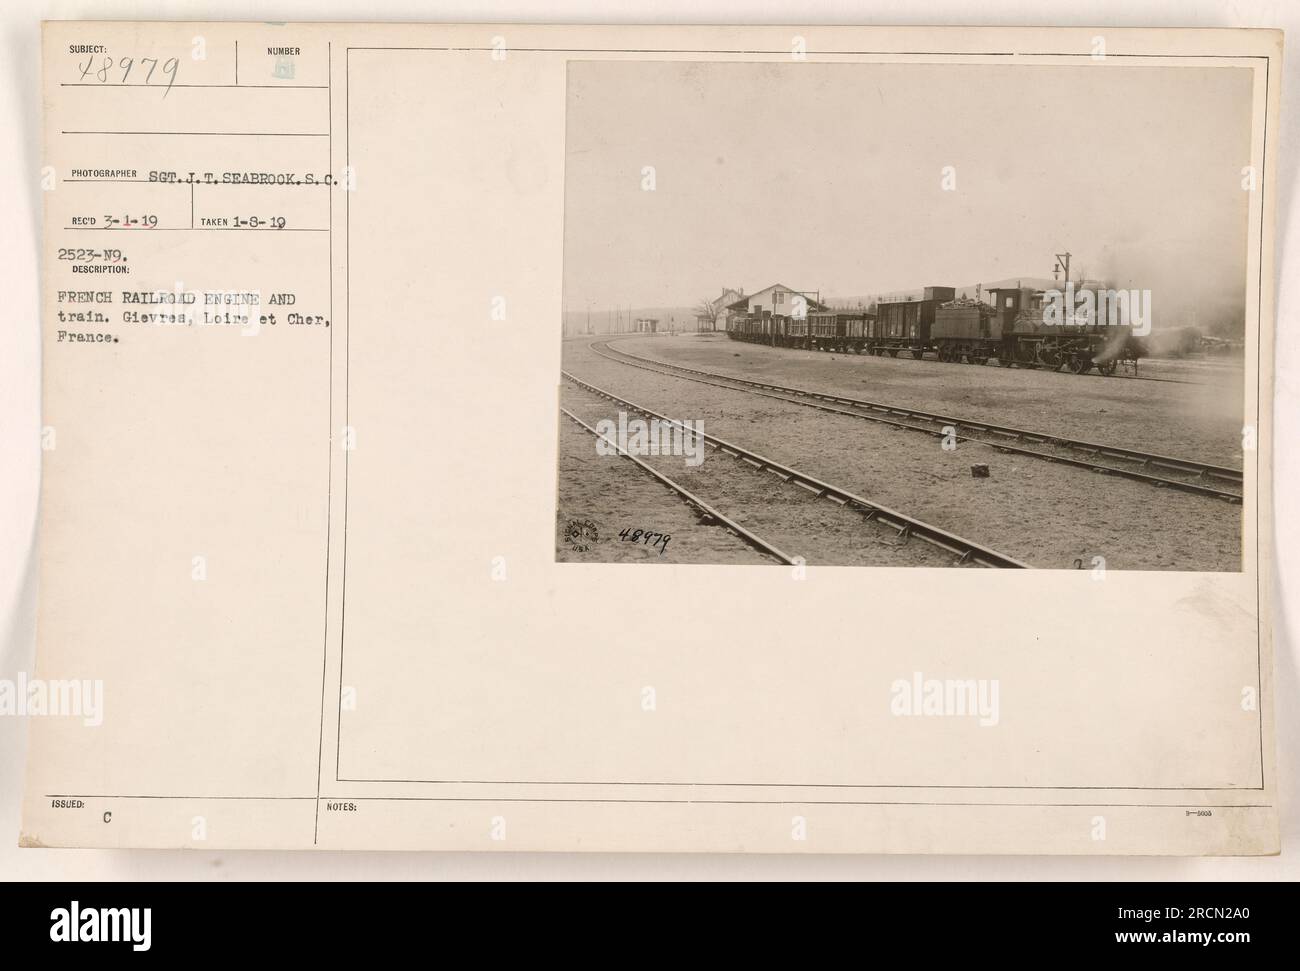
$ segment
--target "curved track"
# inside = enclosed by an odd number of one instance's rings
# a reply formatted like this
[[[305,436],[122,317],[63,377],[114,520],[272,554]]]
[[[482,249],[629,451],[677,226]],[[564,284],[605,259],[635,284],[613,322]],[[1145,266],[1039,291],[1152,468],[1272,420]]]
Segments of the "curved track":
[[[1208,496],[1231,503],[1241,503],[1242,474],[1240,470],[1113,446],[1060,437],[1046,433],[934,413],[827,392],[822,392],[745,379],[647,358],[611,347],[608,341],[594,341],[588,347],[599,356],[621,364],[728,389],[743,391],[832,413],[869,420],[930,435],[982,443],[1006,452],[1140,481],[1154,486]],[[1032,449],[1012,442],[1035,444],[1052,450]]]
[[[760,552],[784,564],[793,565],[796,560],[756,534],[730,519],[708,503],[672,479],[664,475],[622,448],[615,442],[602,434],[566,408],[561,407],[560,412],[595,437],[601,438],[617,451],[619,455],[632,461],[640,468],[675,492],[686,502]]]
[[[925,522],[879,504],[715,436],[701,433],[706,445],[748,464],[758,471],[771,472],[787,482],[802,487],[817,497],[861,511],[867,521],[879,522],[896,530],[901,539],[916,538],[954,555],[957,566],[972,565],[993,568],[1027,568],[1027,564]],[[673,424],[681,424],[679,420],[658,413],[589,383],[566,371],[561,371],[563,376],[577,386],[630,410]],[[632,456],[626,455],[684,495],[685,490]],[[715,511],[708,513],[723,520],[736,530],[742,529]],[[594,430],[566,411],[567,415],[595,434]],[[695,503],[703,508],[703,500],[694,499]]]

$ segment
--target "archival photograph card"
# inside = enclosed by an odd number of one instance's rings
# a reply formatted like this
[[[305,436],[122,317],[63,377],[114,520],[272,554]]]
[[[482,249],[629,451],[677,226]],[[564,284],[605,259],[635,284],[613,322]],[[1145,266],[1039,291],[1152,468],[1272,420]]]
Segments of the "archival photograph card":
[[[560,451],[560,559],[581,561],[1078,568],[1221,572],[1241,570],[1247,232],[1250,201],[1240,160],[1250,158],[1252,77],[1249,67],[1064,64],[825,62],[582,61],[570,63],[566,110],[564,429]],[[1186,151],[1186,133],[1202,125],[1217,133],[1202,149]]]
[[[11,699],[32,718],[22,841],[27,846],[840,853],[1258,855],[1278,852],[1272,624],[1274,232],[1280,31],[1011,28],[709,27],[51,22],[44,25],[43,461],[36,673]]]

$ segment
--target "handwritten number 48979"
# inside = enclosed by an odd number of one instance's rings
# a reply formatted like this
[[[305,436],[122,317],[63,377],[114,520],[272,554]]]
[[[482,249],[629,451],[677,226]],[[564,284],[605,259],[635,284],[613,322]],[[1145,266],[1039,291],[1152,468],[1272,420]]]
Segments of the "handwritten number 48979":
[[[122,85],[133,84],[162,84],[165,76],[164,98],[169,92],[177,76],[179,60],[175,56],[162,61],[157,58],[148,57],[138,58],[124,57],[115,60],[112,56],[97,57],[91,54],[81,66],[81,82]],[[154,81],[161,62],[161,75]]]
[[[671,538],[669,534],[647,531],[640,529],[625,528],[618,534],[620,540],[624,542],[638,543],[653,548],[658,548],[660,555],[664,554]]]

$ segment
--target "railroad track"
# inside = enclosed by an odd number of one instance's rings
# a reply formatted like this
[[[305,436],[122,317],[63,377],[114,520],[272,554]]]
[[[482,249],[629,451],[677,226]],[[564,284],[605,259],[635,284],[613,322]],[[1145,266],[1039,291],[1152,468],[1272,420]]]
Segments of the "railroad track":
[[[913,517],[889,508],[735,444],[706,433],[699,433],[708,447],[750,465],[757,471],[766,471],[789,483],[805,489],[818,498],[862,512],[865,521],[879,523],[895,530],[900,542],[915,538],[953,555],[957,566],[971,565],[992,568],[1028,568],[1025,563]],[[721,521],[749,543],[755,540],[771,546],[709,506],[703,501],[635,457],[620,449],[620,453],[631,459],[697,506]],[[591,384],[563,370],[562,376],[577,386],[627,409],[680,427],[683,423]],[[593,434],[599,433],[562,407],[563,412]],[[796,561],[777,550],[777,558],[788,564]]]
[[[594,436],[607,442],[623,457],[629,459],[644,471],[665,485],[705,516],[715,521],[759,552],[790,566],[797,562],[795,558],[787,554],[766,540],[727,517],[711,505],[671,478],[664,475],[637,457],[631,454],[566,408],[560,407],[561,413]]]
[[[1234,504],[1242,503],[1242,472],[1235,469],[1068,438],[976,420],[963,419],[829,392],[822,392],[735,377],[647,358],[611,347],[607,341],[593,341],[588,347],[600,356],[617,363],[732,390],[738,390],[846,416],[859,418],[941,438],[982,443],[1001,451],[1143,482],[1152,486],[1208,496]],[[1025,443],[1041,446],[1028,449]]]

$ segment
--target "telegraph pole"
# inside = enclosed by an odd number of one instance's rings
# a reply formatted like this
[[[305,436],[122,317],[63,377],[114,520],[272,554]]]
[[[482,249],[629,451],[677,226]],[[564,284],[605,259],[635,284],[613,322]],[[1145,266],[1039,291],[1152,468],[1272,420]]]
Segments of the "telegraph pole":
[[[1070,262],[1072,253],[1067,252],[1062,254],[1055,254],[1057,263],[1053,270],[1053,277],[1056,281],[1059,272],[1063,271],[1064,275],[1064,283],[1068,286],[1070,278]]]

